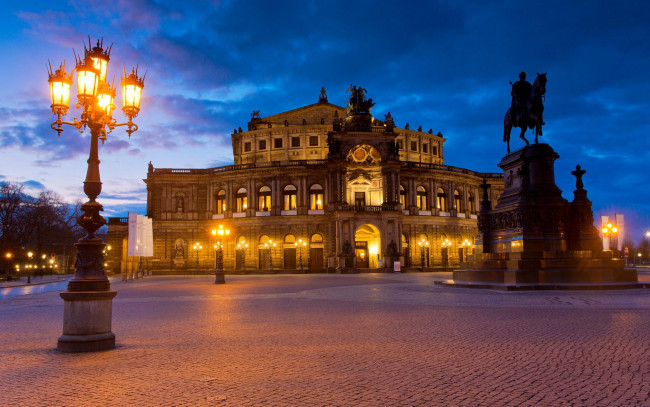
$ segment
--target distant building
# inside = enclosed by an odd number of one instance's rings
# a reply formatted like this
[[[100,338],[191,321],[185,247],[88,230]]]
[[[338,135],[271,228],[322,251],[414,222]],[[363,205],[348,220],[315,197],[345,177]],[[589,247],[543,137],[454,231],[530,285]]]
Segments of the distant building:
[[[225,245],[224,264],[226,272],[246,270],[297,270],[330,271],[391,268],[396,260],[404,267],[455,267],[472,251],[477,229],[479,186],[485,178],[490,185],[490,199],[494,205],[503,188],[502,174],[484,173],[444,165],[442,133],[396,127],[389,113],[382,122],[364,112],[329,104],[323,90],[318,103],[266,117],[254,111],[246,130],[237,129],[231,134],[235,165],[203,169],[149,168],[145,182],[147,186],[147,215],[153,219],[154,256],[149,263],[154,273],[187,273],[197,269],[197,253],[192,246],[198,242],[203,247],[198,252],[198,267],[203,273],[215,270],[215,242],[211,231],[221,224],[232,231]],[[127,227],[125,218],[109,218],[108,241],[112,248],[108,255],[109,271],[118,272],[132,268],[134,261],[126,257]]]

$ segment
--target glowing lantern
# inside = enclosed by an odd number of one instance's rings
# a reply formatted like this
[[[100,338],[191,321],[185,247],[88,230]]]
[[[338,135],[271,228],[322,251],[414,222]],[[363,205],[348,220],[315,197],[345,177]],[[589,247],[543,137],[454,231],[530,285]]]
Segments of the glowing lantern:
[[[97,95],[99,84],[99,71],[94,67],[94,63],[90,57],[87,57],[84,61],[78,60],[76,68],[77,74],[77,94],[80,105],[90,105],[94,102]]]
[[[141,78],[139,78],[135,69],[132,69],[132,73],[127,75],[125,70],[125,76],[121,78],[122,96],[122,109],[125,115],[132,119],[139,113],[142,90],[144,86],[144,81],[146,74]]]
[[[114,99],[116,94],[115,89],[106,83],[100,83],[99,89],[97,97],[97,103],[99,107],[103,110],[107,117],[111,117],[113,109],[115,108]]]
[[[51,103],[51,108],[54,114],[58,114],[63,115],[67,114],[69,107],[70,91],[72,83],[72,74],[68,75],[65,71],[65,66],[63,62],[59,69],[54,72],[53,73],[51,64],[48,71],[48,81],[50,85]]]

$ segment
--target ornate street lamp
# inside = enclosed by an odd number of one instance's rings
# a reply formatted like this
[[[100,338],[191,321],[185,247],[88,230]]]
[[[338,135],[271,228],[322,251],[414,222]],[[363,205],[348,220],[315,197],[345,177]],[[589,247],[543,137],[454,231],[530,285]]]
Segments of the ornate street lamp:
[[[461,263],[462,262],[467,259],[467,255],[470,254],[469,252],[471,248],[473,245],[468,239],[464,239],[464,240],[462,243],[463,249],[464,259],[460,259]]]
[[[9,271],[11,259],[13,256],[14,255],[10,252],[7,252],[5,255],[6,262],[5,271],[5,281],[8,281],[9,275]]]
[[[103,251],[105,243],[94,234],[107,222],[100,214],[104,207],[95,200],[101,192],[98,152],[98,140],[106,141],[106,135],[119,126],[127,126],[126,132],[129,136],[139,128],[132,120],[138,115],[145,76],[139,77],[136,68],[128,75],[125,70],[121,81],[122,93],[122,111],[129,121],[118,124],[112,115],[114,109],[115,87],[106,81],[107,69],[112,46],[104,49],[102,40],[93,48],[89,40],[88,47],[84,46],[83,58],[75,54],[77,85],[77,107],[82,109],[80,119],[74,118],[72,122],[61,120],[69,111],[71,85],[73,81],[73,75],[66,72],[64,62],[55,72],[50,64],[48,71],[52,113],[58,117],[50,126],[61,136],[63,124],[74,126],[80,133],[90,128],[90,148],[86,178],[84,182],[84,192],[90,200],[81,206],[82,214],[77,220],[77,224],[83,227],[88,234],[76,243],[77,252],[74,277],[70,280],[67,291],[60,294],[65,301],[63,334],[58,341],[58,350],[64,352],[82,352],[114,349],[116,336],[111,332],[112,300],[118,292],[110,290],[110,283],[105,272]]]
[[[419,241],[418,242],[418,246],[420,247],[421,259],[421,266],[423,272],[425,267],[428,267],[429,249],[430,242],[425,238],[424,237]]]
[[[212,232],[213,237],[218,237],[219,240],[216,243],[214,247],[216,252],[215,265],[215,284],[225,284],[225,273],[223,269],[223,240],[227,239],[230,234],[230,230],[226,228],[220,224],[217,229],[213,229]]]
[[[199,274],[199,251],[202,250],[202,245],[198,242],[193,245],[193,250],[195,251],[196,259],[196,274]]]
[[[442,251],[444,255],[443,257],[445,261],[444,260],[444,264],[443,264],[446,269],[449,268],[449,248],[452,244],[452,243],[448,238],[444,238],[446,239],[442,242]]]
[[[241,255],[241,271],[244,272],[245,270],[245,259],[246,249],[249,245],[244,241],[246,240],[243,240],[239,243],[238,243],[236,247],[237,251],[237,255]]]
[[[295,242],[295,246],[298,248],[299,252],[299,270],[303,270],[302,259],[302,251],[303,247],[306,247],[307,243],[301,239],[299,239],[298,242]]]
[[[31,282],[31,268],[32,270],[31,264],[27,266],[28,272],[28,279],[27,283],[30,284]],[[33,253],[31,251],[27,253],[27,254],[29,261],[30,262],[31,262],[33,257]]]
[[[273,270],[273,260],[272,253],[273,255],[273,250],[277,245],[272,239],[267,243],[264,245],[267,246],[268,244],[268,250],[269,250],[268,254],[269,258],[269,271],[272,272]]]

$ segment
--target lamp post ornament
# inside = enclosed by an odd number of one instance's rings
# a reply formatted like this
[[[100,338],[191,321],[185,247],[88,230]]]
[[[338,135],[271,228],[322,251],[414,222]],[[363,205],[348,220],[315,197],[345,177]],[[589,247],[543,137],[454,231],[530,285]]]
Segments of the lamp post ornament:
[[[112,299],[118,292],[110,290],[110,284],[104,269],[104,242],[95,235],[96,231],[106,224],[106,220],[100,214],[104,207],[95,200],[101,192],[98,152],[98,141],[105,142],[107,136],[115,127],[126,126],[129,137],[139,128],[132,120],[138,115],[145,76],[140,77],[136,66],[129,75],[125,69],[121,79],[122,95],[122,111],[129,120],[119,124],[112,116],[114,108],[115,86],[107,81],[107,71],[112,45],[104,49],[102,39],[93,47],[89,39],[88,45],[84,45],[83,58],[75,53],[75,67],[69,75],[66,71],[64,62],[55,71],[49,63],[48,70],[52,113],[58,117],[50,126],[61,136],[64,124],[72,126],[82,133],[86,128],[90,128],[90,149],[84,191],[89,200],[81,206],[83,214],[77,218],[77,224],[83,227],[87,234],[78,241],[74,276],[70,281],[66,292],[60,293],[65,302],[64,315],[64,331],[58,342],[58,350],[65,352],[84,352],[111,349],[115,348],[115,336],[111,331]],[[70,102],[70,92],[73,81],[73,71],[77,78],[77,107],[82,109],[80,119],[74,118],[72,122],[61,120],[68,113]]]

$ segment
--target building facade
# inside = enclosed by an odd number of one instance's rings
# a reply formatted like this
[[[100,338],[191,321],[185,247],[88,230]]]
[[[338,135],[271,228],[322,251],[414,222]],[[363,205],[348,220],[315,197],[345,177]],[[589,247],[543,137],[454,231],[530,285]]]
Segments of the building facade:
[[[329,103],[323,89],[317,103],[265,118],[254,111],[246,130],[235,129],[231,136],[235,165],[204,169],[149,168],[145,182],[147,186],[147,215],[153,219],[154,256],[146,261],[154,273],[181,273],[214,271],[217,242],[223,243],[224,267],[227,272],[256,271],[343,271],[373,269],[393,269],[395,261],[403,267],[432,268],[455,267],[472,253],[477,229],[479,186],[485,179],[490,186],[490,199],[494,205],[503,188],[502,174],[485,173],[444,165],[443,150],[444,139],[442,133],[396,127],[389,112],[381,122],[370,115],[371,102],[364,100],[365,90],[355,88],[357,98],[352,97],[347,109]],[[126,257],[127,233],[126,218],[109,218],[108,241],[112,248],[107,259],[109,272],[131,271],[136,261]],[[221,225],[232,232],[219,240],[212,232]]]

